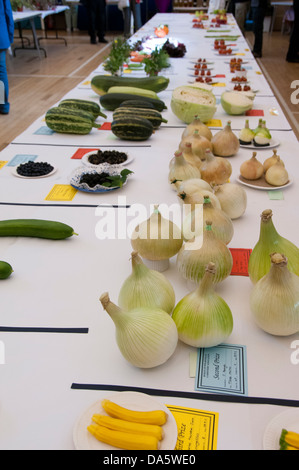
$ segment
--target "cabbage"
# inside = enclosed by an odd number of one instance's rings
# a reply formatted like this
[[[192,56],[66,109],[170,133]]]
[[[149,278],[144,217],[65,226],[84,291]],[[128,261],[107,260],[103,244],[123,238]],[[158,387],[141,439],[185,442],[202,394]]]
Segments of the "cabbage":
[[[241,93],[236,91],[230,91],[224,92],[221,96],[221,104],[225,112],[230,115],[241,115],[253,108],[253,100]]]
[[[194,119],[196,115],[204,123],[208,122],[214,115],[216,111],[216,99],[211,90],[197,86],[187,85],[181,86],[173,90],[171,101],[171,108],[173,113],[182,121],[187,124],[190,124]]]

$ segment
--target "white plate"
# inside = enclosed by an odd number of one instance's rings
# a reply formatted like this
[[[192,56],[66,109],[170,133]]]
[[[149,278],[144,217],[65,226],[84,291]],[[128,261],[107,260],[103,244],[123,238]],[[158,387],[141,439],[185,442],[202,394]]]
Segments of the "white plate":
[[[292,408],[281,413],[270,421],[265,430],[263,440],[263,446],[264,450],[279,450],[279,440],[282,429],[299,433],[299,410],[295,408]]]
[[[36,179],[48,177],[53,175],[57,170],[58,169],[54,167],[52,171],[45,175],[37,176],[24,176],[17,173],[17,168],[19,167],[13,167],[11,171],[14,176],[25,179]]]
[[[92,164],[88,161],[88,157],[96,153],[96,151],[93,151],[86,153],[82,158],[81,160],[83,164],[92,168],[97,168],[100,166],[98,165]],[[121,166],[125,166],[132,162],[133,161],[133,157],[130,157],[128,154],[128,157],[126,161],[118,165]],[[124,153],[126,153],[125,151]],[[115,164],[114,165],[115,167]]]
[[[292,184],[292,180],[289,180],[289,182],[282,186],[272,186],[267,183],[264,179],[260,179],[253,182],[251,182],[248,180],[245,181],[240,175],[237,179],[238,182],[248,187],[254,188],[255,189],[271,191],[272,190],[277,190],[284,189]]]
[[[157,401],[149,395],[137,392],[119,392],[106,397],[106,398],[121,406],[138,411],[151,411],[160,409],[165,411],[168,415],[167,422],[163,425],[164,437],[161,442],[161,446],[159,450],[174,450],[177,442],[177,425],[174,417],[167,407]],[[87,430],[87,426],[92,423],[91,418],[94,413],[102,414],[106,414],[101,405],[101,400],[98,400],[83,413],[76,423],[73,432],[73,438],[76,450],[119,450],[119,449],[99,441]]]
[[[252,144],[240,144],[240,147],[245,148],[256,150],[256,151],[263,150],[271,149],[279,146],[281,142],[275,139],[271,139],[270,144],[271,145],[265,146],[256,146]]]

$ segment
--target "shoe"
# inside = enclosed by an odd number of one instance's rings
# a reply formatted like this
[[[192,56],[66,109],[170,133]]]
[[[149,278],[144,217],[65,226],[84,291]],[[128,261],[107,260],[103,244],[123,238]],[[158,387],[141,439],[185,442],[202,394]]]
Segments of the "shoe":
[[[252,52],[253,56],[256,58],[261,58],[262,57],[262,53],[257,52],[253,51]]]
[[[96,39],[90,39],[90,43],[93,44],[97,44],[97,43]]]
[[[290,63],[299,63],[299,58],[297,57],[293,57],[295,58],[287,58],[286,61]]]
[[[103,37],[104,38],[99,38],[99,42],[101,43],[105,43],[106,44],[109,42]]]

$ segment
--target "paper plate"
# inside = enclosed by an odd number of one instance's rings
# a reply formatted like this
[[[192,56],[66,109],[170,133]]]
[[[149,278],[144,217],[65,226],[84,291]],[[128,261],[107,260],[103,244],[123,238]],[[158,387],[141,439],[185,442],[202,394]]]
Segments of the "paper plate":
[[[94,187],[90,187],[87,183],[80,183],[81,176],[85,174],[95,174],[105,172],[112,176],[120,174],[123,169],[120,168],[120,165],[101,164],[96,166],[96,168],[92,168],[86,165],[83,165],[78,168],[74,170],[70,178],[70,185],[76,189],[83,192],[92,193],[104,193],[110,191],[121,189],[127,183],[127,179],[122,186],[110,187],[106,187],[98,184]]]
[[[174,417],[167,407],[156,400],[149,395],[137,392],[120,392],[104,397],[121,406],[137,411],[143,411],[164,410],[168,415],[167,422],[163,425],[164,437],[161,442],[160,450],[174,450],[177,442],[177,425]],[[91,418],[93,414],[107,414],[103,409],[101,405],[101,400],[99,400],[91,405],[80,417],[76,423],[73,432],[73,439],[76,450],[110,450],[112,451],[121,450],[97,440],[94,436],[90,434],[86,427],[92,423]]]
[[[264,176],[259,179],[254,181],[247,180],[240,175],[237,179],[238,182],[244,185],[255,189],[271,191],[272,190],[277,190],[284,189],[292,184],[292,180],[289,180],[289,182],[282,186],[273,186],[269,184],[265,181]]]
[[[283,412],[271,420],[267,426],[264,433],[263,440],[263,446],[264,450],[279,450],[279,440],[282,429],[286,429],[294,432],[299,433],[299,409],[293,408]]]
[[[83,164],[89,167],[94,168],[98,168],[100,164],[93,164],[88,161],[89,156],[94,154],[96,153],[95,151],[91,151],[91,152],[86,153],[82,158],[81,160]],[[123,166],[127,165],[133,161],[133,158],[129,156],[128,156],[127,160],[122,163],[118,164],[113,164],[113,166]],[[101,165],[103,164],[102,162]],[[107,164],[109,164],[108,162]]]
[[[57,168],[53,167],[53,170],[50,172],[44,175],[36,176],[26,176],[18,174],[17,169],[19,167],[13,167],[11,171],[14,176],[25,179],[36,179],[48,177],[53,175],[57,170]]]
[[[270,144],[267,146],[256,146],[253,144],[240,144],[240,147],[245,148],[252,149],[257,151],[271,149],[279,146],[280,145],[280,141],[276,139],[271,139]]]

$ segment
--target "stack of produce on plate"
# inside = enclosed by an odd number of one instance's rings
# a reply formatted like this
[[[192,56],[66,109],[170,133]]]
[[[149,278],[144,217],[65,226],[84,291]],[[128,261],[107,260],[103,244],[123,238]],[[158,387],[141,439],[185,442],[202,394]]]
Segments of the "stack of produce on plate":
[[[101,110],[100,106],[96,103],[88,100],[74,99],[67,99],[60,102],[59,105],[48,110],[45,116],[46,125],[52,130],[59,133],[76,134],[89,134],[93,128],[97,128],[101,125],[95,121],[99,117],[107,117]]]
[[[135,77],[131,78],[120,76],[120,77],[101,75],[97,75],[92,78],[91,84],[92,88],[100,97],[100,104],[106,109],[113,112],[113,118],[111,126],[112,133],[122,140],[134,140],[139,141],[146,140],[158,129],[162,122],[168,122],[162,117],[161,113],[166,107],[165,103],[159,99],[158,93],[166,89],[169,83],[169,79],[161,76],[149,77]]]
[[[291,335],[299,331],[299,248],[289,240],[279,234],[274,225],[272,218],[273,215],[272,210],[268,209],[263,211],[261,215],[259,239],[253,249],[249,259],[248,269],[249,277],[253,284],[250,300],[250,305],[253,316],[258,326],[269,334],[281,336]]]
[[[100,413],[96,413],[91,417],[92,423],[86,428],[97,440],[101,442],[123,450],[158,450],[164,437],[164,431],[163,427],[167,421],[168,417],[166,412],[162,410],[143,411],[131,410],[117,404],[110,400],[104,399],[101,403],[103,409],[106,414]]]
[[[240,144],[245,145],[249,145],[253,144],[256,147],[267,147],[270,145],[272,137],[270,131],[266,126],[266,122],[262,119],[260,119],[258,125],[255,129],[250,129],[249,124],[249,120],[246,120],[244,128],[239,132],[239,138]]]
[[[281,159],[274,148],[273,155],[265,160],[263,164],[257,157],[257,153],[253,151],[252,157],[241,164],[240,169],[240,173],[242,177],[246,180],[256,182],[254,181],[262,180],[272,186],[276,187],[280,187],[286,185],[289,181],[289,176],[284,163]]]
[[[299,433],[292,431],[284,429],[282,429],[279,442],[280,448],[279,450],[299,450]]]

